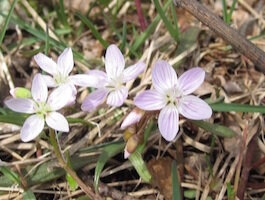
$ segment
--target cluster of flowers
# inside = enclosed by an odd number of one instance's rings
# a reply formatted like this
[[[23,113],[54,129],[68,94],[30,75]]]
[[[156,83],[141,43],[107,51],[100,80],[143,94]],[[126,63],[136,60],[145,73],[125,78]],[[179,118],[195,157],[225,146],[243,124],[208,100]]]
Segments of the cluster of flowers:
[[[125,61],[123,56],[118,47],[114,45],[110,45],[107,49],[105,59],[105,66],[106,72],[95,70],[91,70],[86,74],[69,75],[72,70],[74,65],[73,56],[71,48],[66,48],[58,58],[57,64],[48,57],[41,53],[33,57],[41,69],[52,76],[37,73],[33,78],[30,96],[21,98],[18,94],[19,88],[16,88],[10,92],[13,97],[5,101],[6,106],[12,110],[17,112],[33,114],[26,119],[21,130],[21,137],[22,141],[27,142],[33,140],[40,134],[44,127],[45,122],[51,128],[58,131],[69,132],[69,126],[65,117],[57,111],[68,105],[74,104],[77,93],[76,86],[97,88],[87,96],[82,104],[81,109],[90,112],[94,110],[101,104],[105,102],[111,106],[118,107],[122,105],[128,96],[128,90],[125,85],[125,83],[138,77],[145,69],[145,64],[140,61],[133,65],[125,69]],[[181,75],[178,80],[175,70],[166,61],[160,60],[153,65],[152,76],[153,89],[147,90],[135,97],[134,104],[139,108],[146,111],[161,110],[158,119],[158,127],[164,139],[171,142],[176,136],[179,129],[179,113],[188,119],[199,120],[211,118],[212,111],[208,104],[196,96],[191,95],[203,82],[205,77],[205,73],[201,68],[197,67],[191,69]],[[124,121],[121,126],[123,129],[130,125],[139,121],[142,116],[132,111]],[[48,88],[55,88],[48,97]]]

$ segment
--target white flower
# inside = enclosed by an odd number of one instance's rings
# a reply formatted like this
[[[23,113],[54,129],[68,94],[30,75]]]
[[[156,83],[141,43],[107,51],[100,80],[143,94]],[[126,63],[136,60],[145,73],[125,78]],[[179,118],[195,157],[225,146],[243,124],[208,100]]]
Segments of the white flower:
[[[165,61],[157,61],[152,72],[152,81],[154,88],[153,90],[147,90],[142,93],[135,98],[134,102],[136,106],[144,110],[161,110],[159,115],[158,122],[158,126],[161,133],[164,138],[168,141],[172,141],[176,136],[178,132],[179,128],[179,113],[188,119],[197,120],[207,119],[211,117],[212,113],[211,107],[205,102],[199,98],[193,95],[189,95],[193,92],[203,83],[205,76],[205,72],[201,68],[197,67],[191,69],[181,75],[178,80],[175,70]]]
[[[89,74],[94,77],[98,80],[95,85],[91,86],[97,88],[97,90],[88,95],[84,101],[81,108],[85,111],[91,111],[95,109],[98,105],[102,104],[107,97],[107,104],[111,106],[118,107],[122,105],[128,95],[128,90],[124,84],[129,81],[134,79],[141,73],[142,73],[146,65],[141,61],[125,69],[125,62],[124,58],[122,54],[116,45],[110,45],[107,49],[106,53],[105,64],[106,73],[102,71],[97,70],[93,70],[89,71]]]
[[[32,99],[28,98],[12,98],[5,101],[6,106],[12,110],[16,112],[34,114],[26,119],[21,130],[21,140],[25,142],[30,141],[34,139],[40,134],[44,127],[45,121],[47,125],[55,130],[65,132],[69,132],[69,126],[67,121],[65,117],[61,114],[55,111],[60,109],[66,105],[72,97],[72,91],[67,89],[68,85],[63,85],[54,90],[48,97],[48,89],[46,84],[41,74],[36,74],[33,79],[31,91]]]

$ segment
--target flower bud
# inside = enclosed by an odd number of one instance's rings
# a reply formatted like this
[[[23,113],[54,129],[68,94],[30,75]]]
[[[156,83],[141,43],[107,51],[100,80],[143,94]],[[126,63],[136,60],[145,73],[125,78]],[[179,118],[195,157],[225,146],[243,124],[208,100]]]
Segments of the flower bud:
[[[17,87],[15,88],[10,90],[10,93],[13,98],[29,98],[33,97],[31,95],[31,91],[26,88],[21,87]]]
[[[122,123],[121,125],[121,129],[123,130],[127,127],[132,125],[138,123],[142,117],[144,113],[144,111],[139,109],[140,108],[134,108],[126,117]]]
[[[124,152],[124,158],[128,158],[131,153],[133,153],[136,149],[138,145],[140,140],[139,139],[138,135],[133,135],[133,136],[129,138],[126,144],[126,146]]]

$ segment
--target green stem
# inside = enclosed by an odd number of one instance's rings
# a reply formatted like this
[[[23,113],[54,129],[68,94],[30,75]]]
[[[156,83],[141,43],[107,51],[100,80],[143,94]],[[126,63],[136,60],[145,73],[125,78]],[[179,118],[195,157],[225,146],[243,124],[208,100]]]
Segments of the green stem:
[[[76,181],[79,186],[89,197],[89,198],[98,200],[102,198],[95,194],[94,194],[93,190],[84,183],[77,175],[72,169],[72,168],[68,166],[66,162],[64,160],[57,142],[55,132],[54,130],[50,128],[50,141],[53,146],[54,150],[54,152],[58,161],[62,168],[64,168],[67,173],[71,175],[74,180]]]

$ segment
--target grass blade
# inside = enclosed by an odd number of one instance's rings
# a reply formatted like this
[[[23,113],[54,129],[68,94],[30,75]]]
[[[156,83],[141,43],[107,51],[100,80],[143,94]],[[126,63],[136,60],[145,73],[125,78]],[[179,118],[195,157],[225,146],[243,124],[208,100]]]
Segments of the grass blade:
[[[223,18],[226,24],[228,24],[227,15],[227,7],[226,0],[222,0],[223,12]]]
[[[220,112],[233,112],[231,111],[240,112],[249,112],[253,113],[254,112],[261,113],[265,113],[265,106],[258,106],[245,104],[229,103],[213,103],[215,104],[210,104],[211,108],[215,111]]]
[[[197,120],[199,121],[192,120],[192,123],[199,127],[204,129],[205,130],[210,132],[218,136],[225,137],[232,137],[236,135],[236,133],[230,129],[224,126],[216,124],[212,124],[208,122],[204,121]]]
[[[159,3],[158,0],[154,0],[154,4],[158,13],[163,21],[168,31],[172,37],[173,38],[174,38],[177,43],[179,40],[179,34],[177,30],[176,31],[174,27],[173,27],[171,23],[167,18],[165,14],[165,10],[164,12],[162,8]]]
[[[104,46],[102,47],[107,48],[109,45],[109,43],[102,38],[100,34],[97,30],[96,28],[90,20],[80,13],[76,13],[76,16],[89,28],[96,39],[100,41],[99,42]]]
[[[235,7],[237,0],[233,0],[230,10],[227,17],[228,24],[232,23],[231,22],[232,15],[235,8]]]
[[[5,35],[6,31],[7,28],[12,14],[16,3],[17,1],[18,0],[14,0],[11,5],[9,12],[7,16],[1,32],[0,35],[0,46],[2,45],[3,39]]]
[[[172,163],[171,171],[172,181],[172,187],[173,195],[172,199],[175,200],[182,200],[181,195],[180,186],[179,179],[177,173],[176,161],[174,160]]]
[[[5,175],[3,176],[5,176],[11,181],[14,183],[21,185],[20,184],[20,180],[19,175],[11,170],[4,166],[3,165],[0,169],[1,173]]]
[[[23,200],[36,200],[36,198],[33,192],[31,191],[33,190],[28,189],[30,190],[25,191],[22,193],[23,197]]]

